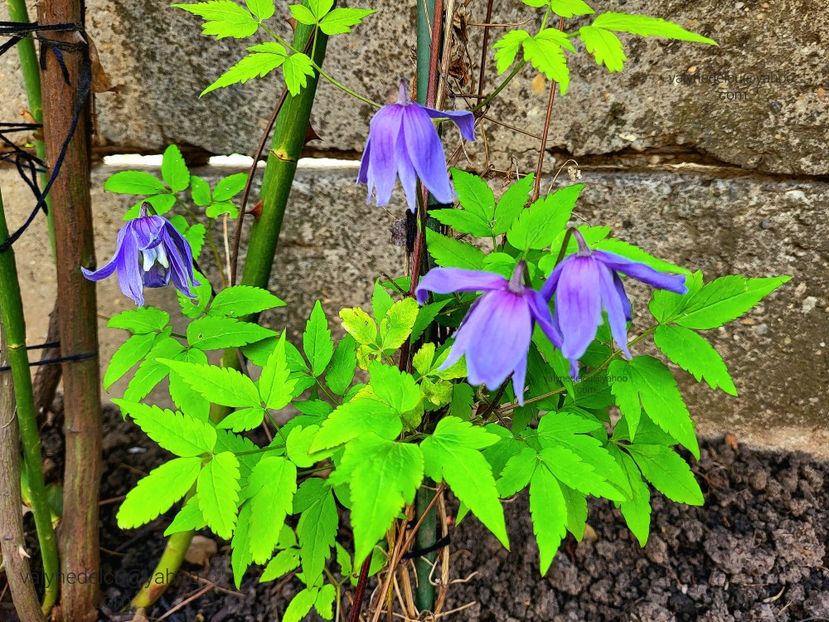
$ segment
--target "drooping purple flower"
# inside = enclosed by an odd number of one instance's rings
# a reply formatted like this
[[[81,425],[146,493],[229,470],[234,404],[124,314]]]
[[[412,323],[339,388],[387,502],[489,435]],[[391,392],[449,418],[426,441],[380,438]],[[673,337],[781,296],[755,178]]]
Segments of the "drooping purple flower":
[[[528,353],[534,322],[538,324],[550,340],[558,347],[562,342],[554,326],[548,305],[539,292],[523,284],[525,265],[519,261],[510,280],[494,273],[453,268],[436,268],[429,271],[421,280],[416,290],[416,298],[422,305],[428,297],[428,292],[442,293],[483,291],[483,295],[473,303],[455,335],[455,339],[448,357],[441,368],[449,368],[465,354],[468,380],[473,385],[484,384],[491,390],[496,390],[512,373],[512,384],[519,403],[523,405],[523,397]]]
[[[156,288],[167,286],[171,281],[178,291],[191,298],[196,296],[190,287],[200,285],[194,278],[192,252],[188,242],[167,219],[157,215],[148,215],[146,204],[140,208],[140,216],[127,222],[118,233],[115,254],[109,262],[94,272],[82,267],[83,276],[93,282],[107,278],[117,271],[120,290],[140,307],[144,304],[143,287]]]
[[[383,206],[388,204],[398,176],[402,185],[411,211],[416,211],[416,182],[418,178],[440,203],[452,203],[455,195],[449,179],[444,151],[432,119],[449,118],[457,125],[464,139],[474,141],[474,115],[467,111],[441,111],[423,106],[409,99],[405,82],[401,82],[398,103],[384,105],[372,118],[358,176],[358,183],[367,183],[369,200],[374,196],[376,205]]]
[[[687,292],[684,275],[663,273],[655,270],[645,264],[608,252],[590,250],[580,232],[573,230],[579,246],[578,252],[564,259],[553,271],[540,291],[545,301],[549,301],[553,296],[555,302],[553,324],[562,337],[561,353],[570,361],[572,378],[578,379],[578,361],[595,337],[598,328],[602,321],[602,311],[605,311],[613,340],[627,359],[631,357],[627,343],[627,322],[632,319],[631,306],[619,274],[621,273],[657,288],[683,294]]]

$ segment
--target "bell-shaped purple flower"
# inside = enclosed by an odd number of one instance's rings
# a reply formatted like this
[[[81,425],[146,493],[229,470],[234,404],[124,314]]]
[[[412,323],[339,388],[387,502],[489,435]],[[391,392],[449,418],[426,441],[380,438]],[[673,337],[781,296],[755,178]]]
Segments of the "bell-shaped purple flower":
[[[491,390],[495,390],[512,374],[513,388],[519,403],[523,405],[528,350],[530,345],[534,322],[538,323],[547,336],[556,346],[560,346],[561,340],[554,326],[548,305],[539,292],[523,284],[524,262],[519,262],[510,280],[494,273],[452,268],[436,268],[429,271],[421,280],[416,290],[418,303],[425,303],[429,292],[442,293],[483,291],[483,295],[473,303],[455,335],[455,339],[448,357],[441,368],[448,368],[465,355],[468,379],[472,385],[484,384]]]
[[[367,184],[369,202],[373,195],[378,206],[388,205],[398,175],[411,211],[416,211],[416,182],[418,178],[440,203],[451,203],[455,196],[448,174],[445,156],[440,138],[431,119],[449,118],[457,125],[464,139],[474,141],[474,115],[467,111],[441,111],[426,107],[410,100],[407,94],[405,82],[401,82],[398,102],[381,107],[370,122],[369,136],[363,154],[357,182]]]
[[[631,357],[627,343],[627,322],[632,319],[631,306],[619,274],[621,273],[657,288],[683,294],[687,292],[684,275],[658,272],[645,264],[611,253],[591,250],[577,229],[572,231],[579,244],[578,252],[564,259],[553,271],[541,290],[542,297],[548,301],[554,296],[554,326],[560,332],[563,342],[560,349],[571,365],[571,377],[578,379],[578,361],[594,339],[598,328],[602,321],[602,311],[605,311],[613,340],[627,359]]]
[[[191,287],[199,284],[194,277],[192,252],[188,242],[167,219],[157,215],[148,215],[146,204],[141,208],[139,217],[127,222],[118,233],[114,257],[98,270],[92,271],[82,268],[83,276],[92,281],[99,281],[117,272],[120,289],[140,307],[144,304],[143,287],[156,288],[167,286],[171,280],[178,291],[189,297],[195,297]]]

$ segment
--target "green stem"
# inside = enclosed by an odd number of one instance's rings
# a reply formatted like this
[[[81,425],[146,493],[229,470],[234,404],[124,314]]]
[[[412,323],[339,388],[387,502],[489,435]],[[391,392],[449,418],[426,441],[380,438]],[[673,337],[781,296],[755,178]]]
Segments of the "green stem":
[[[435,590],[430,578],[437,554],[433,551],[416,559],[415,566],[418,581],[415,594],[415,601],[417,608],[421,611],[433,611],[435,603]],[[437,528],[436,510],[432,507],[423,519],[415,537],[416,548],[420,551],[433,546],[436,540]],[[420,486],[416,494],[416,516],[420,517],[429,507],[436,493],[433,487],[433,482],[429,481]]]
[[[29,35],[20,39],[16,45],[19,58],[30,112],[35,123],[43,123],[42,94],[41,90],[40,69],[33,38]],[[27,24],[30,20],[25,0],[7,0],[10,21]],[[47,227],[53,258],[55,254],[55,239],[51,203],[47,196]],[[34,140],[36,156],[42,161],[46,162],[46,153],[44,141],[36,136]],[[45,186],[48,180],[45,172],[39,175],[41,188]]]
[[[7,356],[13,379],[18,422],[23,446],[24,465],[30,486],[32,506],[43,566],[45,589],[42,607],[44,613],[48,613],[57,600],[59,571],[57,546],[41,464],[41,447],[37,424],[32,383],[26,346],[26,331],[19,283],[13,249],[0,254],[0,317],[6,337]],[[0,194],[0,240],[6,240],[9,236],[2,200]]]
[[[194,534],[191,530],[173,534],[169,537],[164,551],[151,577],[145,584],[140,592],[133,598],[131,605],[136,608],[143,608],[150,607],[168,588],[174,580],[187,552]]]
[[[267,288],[271,273],[278,240],[298,161],[306,140],[311,111],[318,83],[318,74],[309,78],[307,86],[296,96],[288,95],[278,116],[264,174],[261,193],[262,205],[261,213],[251,228],[246,259],[241,284]],[[315,29],[301,24],[297,26],[293,46],[303,50]],[[321,65],[326,51],[327,35],[319,34],[314,59],[317,66]]]

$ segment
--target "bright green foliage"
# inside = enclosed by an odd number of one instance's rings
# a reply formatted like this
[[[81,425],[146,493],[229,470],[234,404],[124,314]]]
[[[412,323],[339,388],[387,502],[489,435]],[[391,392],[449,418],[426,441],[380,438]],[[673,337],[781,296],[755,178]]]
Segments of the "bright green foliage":
[[[342,395],[351,383],[355,373],[357,361],[356,356],[356,351],[357,345],[354,339],[350,335],[346,335],[338,344],[332,358],[327,372],[325,378],[327,386],[337,395]]]
[[[403,430],[399,415],[394,408],[374,397],[365,397],[357,396],[349,402],[340,405],[328,416],[310,447],[312,452],[318,451],[344,444],[364,434],[373,433],[381,438],[393,439]]]
[[[110,388],[112,384],[122,377],[133,367],[146,356],[158,341],[164,339],[162,335],[150,333],[132,335],[118,348],[109,361],[103,380],[104,389]]]
[[[168,325],[170,318],[169,314],[163,310],[152,307],[139,307],[139,308],[128,310],[111,317],[107,324],[108,328],[116,328],[128,330],[134,334],[159,333]]]
[[[239,461],[233,453],[227,451],[215,455],[202,469],[198,476],[197,487],[199,506],[208,526],[221,538],[227,539],[231,537],[236,522],[237,512],[237,504],[239,493]]]
[[[427,246],[429,253],[438,265],[444,267],[455,267],[476,270],[482,269],[483,265],[484,253],[476,247],[471,245],[440,234],[428,228],[426,232]]]
[[[254,34],[259,29],[259,21],[250,11],[230,0],[211,0],[207,2],[192,4],[173,4],[172,6],[186,11],[203,18],[204,22],[201,30],[204,35],[213,36],[219,39],[230,37],[237,38],[245,38]]]
[[[367,434],[347,446],[340,469],[347,473],[350,481],[355,548],[354,565],[359,566],[370,553],[376,542],[382,538],[405,504],[412,503],[415,492],[422,481],[424,469],[424,457],[419,446],[386,440],[372,434]]]
[[[212,403],[239,408],[257,406],[261,405],[261,401],[258,388],[250,378],[231,368],[224,368],[203,364],[198,364],[167,360],[159,361],[167,366],[176,373],[188,384]]]
[[[273,41],[248,47],[248,54],[201,92],[202,96],[217,89],[226,87],[235,84],[243,84],[255,78],[262,78],[282,65],[288,57],[287,50],[280,44]]]
[[[130,415],[138,426],[153,440],[163,448],[179,456],[186,457],[196,457],[213,451],[216,441],[216,432],[209,424],[183,414],[140,403],[117,399],[113,402],[120,407],[124,413]]]
[[[662,291],[655,291],[650,304],[650,311],[660,323],[674,323],[684,327],[699,330],[716,328],[740,317],[773,291],[791,279],[787,276],[763,278],[748,278],[737,275],[718,278],[683,296]]]
[[[290,10],[295,19],[300,23],[308,25],[319,25],[320,30],[327,35],[345,34],[350,32],[353,27],[361,23],[363,19],[376,12],[372,9],[365,9],[341,7],[332,9],[333,3],[326,1],[324,2],[310,1],[308,7],[301,5],[290,5]]]
[[[273,16],[275,12],[275,5],[274,0],[244,0],[248,8],[260,21],[265,20]]]
[[[303,569],[306,578],[311,584],[321,575],[331,549],[335,543],[338,521],[337,510],[332,491],[324,479],[317,478],[309,478],[302,483],[294,499],[293,513],[300,515],[297,525],[297,532]]]
[[[286,339],[283,333],[263,369],[257,384],[262,403],[269,409],[278,410],[284,407],[291,401],[296,381],[290,378],[290,372],[286,352]]]
[[[498,201],[495,211],[495,221],[493,229],[493,233],[498,234],[503,234],[507,232],[515,220],[522,212],[529,198],[532,188],[534,180],[534,175],[532,173],[516,181],[503,193]]]
[[[635,430],[643,409],[654,423],[693,453],[695,457],[699,458],[699,449],[692,420],[672,374],[668,368],[657,359],[647,356],[637,356],[630,362],[618,360],[613,361],[607,370],[611,378],[611,387],[623,415],[627,420],[631,438],[635,438]]]
[[[285,302],[266,290],[254,287],[242,285],[238,285],[226,288],[219,292],[210,304],[208,315],[237,318],[259,313],[269,309],[285,306]]]
[[[256,324],[248,322],[242,322],[232,318],[213,316],[207,316],[196,320],[190,323],[187,328],[187,339],[190,346],[203,350],[212,350],[242,346],[253,343],[274,335],[273,331],[264,328]]]
[[[659,325],[654,334],[654,341],[661,351],[673,362],[694,376],[697,381],[705,380],[712,389],[720,388],[725,392],[736,397],[736,389],[725,364],[721,356],[704,338],[693,331],[682,326],[668,325]]]
[[[314,70],[313,61],[306,55],[302,53],[294,53],[288,57],[282,65],[284,78],[286,87],[291,94],[295,96],[307,85],[308,77],[314,76]]]
[[[658,490],[671,500],[691,505],[702,505],[704,501],[702,493],[687,463],[675,452],[671,448],[661,445],[632,444],[627,449],[647,480]]]
[[[554,556],[566,532],[567,512],[565,500],[560,486],[546,463],[535,469],[530,484],[530,509],[535,537],[539,547],[541,574],[546,574]]]
[[[499,540],[507,548],[508,542],[503,513],[491,468],[480,451],[498,441],[499,437],[456,417],[444,417],[438,424],[433,434],[422,442],[421,446],[425,460],[426,473],[435,481],[445,480],[454,493],[481,521]]]
[[[565,95],[569,87],[569,71],[564,50],[575,52],[575,48],[563,32],[555,28],[548,28],[541,31],[534,36],[525,38],[522,43],[524,51],[524,59],[532,64],[535,68],[549,79],[558,82],[561,94]]]
[[[118,525],[125,529],[137,527],[152,520],[165,511],[186,494],[198,477],[200,470],[200,458],[184,457],[172,460],[156,468],[140,481],[134,489],[130,491],[119,509],[117,517]]]
[[[276,456],[265,456],[255,466],[247,484],[244,494],[251,506],[250,520],[248,536],[251,555],[253,561],[260,564],[264,563],[270,558],[275,547],[286,517],[292,509],[294,494],[297,488],[297,470],[293,463],[284,458]]]
[[[457,169],[451,169],[453,184],[458,195],[459,209],[444,209],[431,211],[430,215],[442,223],[461,233],[466,233],[480,237],[493,236],[493,222],[495,211],[495,199],[492,191],[484,180],[476,176]]]
[[[547,247],[565,230],[576,202],[583,188],[583,184],[575,184],[561,189],[535,202],[528,208],[522,211],[519,216],[512,224],[507,232],[507,239],[511,245],[520,250],[543,249]]]
[[[311,366],[311,370],[314,376],[320,376],[325,370],[333,356],[334,344],[325,314],[319,301],[317,301],[308,320],[303,337],[303,348],[306,356]]]

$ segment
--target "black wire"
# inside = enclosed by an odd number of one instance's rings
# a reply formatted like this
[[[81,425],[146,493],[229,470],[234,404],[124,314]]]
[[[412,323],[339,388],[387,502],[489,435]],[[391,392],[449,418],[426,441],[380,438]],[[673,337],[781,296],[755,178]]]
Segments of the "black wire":
[[[97,353],[93,352],[87,352],[89,353],[84,353],[39,360],[40,361],[29,362],[29,367],[33,367],[56,364],[60,364],[64,362],[72,362],[90,359],[97,357]],[[10,371],[12,366],[0,366],[0,372]]]
[[[48,212],[46,198],[60,171],[71,141],[74,136],[84,106],[91,92],[92,84],[92,70],[87,43],[70,43],[53,40],[42,37],[36,34],[42,32],[77,32],[83,34],[83,27],[78,24],[59,24],[40,26],[36,22],[22,23],[0,21],[0,36],[7,36],[11,39],[0,46],[0,56],[11,48],[26,35],[35,35],[41,42],[40,65],[45,68],[46,54],[51,51],[57,60],[65,82],[70,83],[69,72],[63,57],[63,51],[83,51],[82,60],[76,99],[69,130],[62,144],[48,180],[41,192],[37,179],[38,174],[45,172],[47,167],[43,161],[11,141],[5,134],[23,131],[32,131],[39,128],[40,124],[16,123],[0,123],[0,141],[10,150],[0,155],[0,160],[13,160],[21,178],[29,187],[36,199],[36,204],[23,224],[0,245],[0,253],[8,251],[34,221],[39,211]]]

